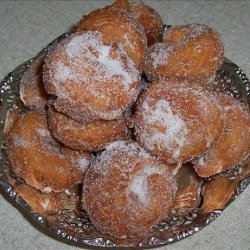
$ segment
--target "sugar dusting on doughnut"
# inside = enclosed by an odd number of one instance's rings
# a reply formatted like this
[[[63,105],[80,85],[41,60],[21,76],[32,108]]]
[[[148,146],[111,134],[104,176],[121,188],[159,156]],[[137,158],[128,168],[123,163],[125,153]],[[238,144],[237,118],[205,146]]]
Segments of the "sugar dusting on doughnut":
[[[137,196],[140,203],[144,206],[144,205],[147,206],[150,201],[150,199],[148,195],[148,182],[147,180],[148,176],[152,175],[153,174],[163,175],[164,173],[161,169],[154,166],[146,166],[140,173],[134,176],[133,176],[128,185],[128,196],[131,193]]]
[[[187,24],[189,25],[174,26],[163,33],[163,43],[157,43],[150,47],[147,51],[144,67],[145,72],[148,78],[152,80],[158,80],[161,78],[178,78],[201,79],[209,79],[222,64],[223,62],[223,45],[218,34],[211,28],[205,25],[197,24]]]
[[[112,58],[110,54],[112,47],[111,45],[105,45],[101,43],[102,37],[101,33],[93,32],[86,32],[73,37],[66,46],[65,49],[71,65],[69,66],[64,65],[63,62],[58,62],[56,65],[56,71],[54,76],[54,80],[58,81],[60,85],[60,81],[69,80],[75,80],[81,82],[85,84],[90,83],[93,81],[107,81],[114,77],[119,78],[120,82],[127,91],[129,85],[138,80],[138,71],[134,68],[132,60],[128,57],[127,58],[128,61],[125,67],[123,62],[118,59]],[[95,74],[90,78],[86,77],[83,73],[84,70],[91,70],[95,69]],[[123,47],[118,43],[118,49],[121,58],[127,55]]]
[[[93,223],[101,232],[110,234],[118,238],[130,238],[141,237],[147,234],[150,228],[167,215],[171,206],[173,198],[176,192],[176,182],[169,167],[150,155],[134,141],[118,141],[107,146],[105,151],[96,158],[87,172],[84,180],[83,191],[83,203],[84,207],[88,212]],[[125,220],[120,218],[127,218]],[[103,209],[99,208],[106,207]]]
[[[103,36],[103,40],[105,44],[119,43],[124,45],[125,49],[139,71],[142,72],[142,66],[145,55],[147,45],[147,41],[143,26],[138,22],[134,19],[133,15],[129,12],[121,10],[117,8],[105,8],[99,9],[93,11],[86,16],[84,16],[77,26],[77,31],[86,31],[90,30],[102,32]],[[127,41],[131,41],[128,43]],[[126,34],[126,36],[123,35]]]
[[[55,95],[60,99],[66,99],[73,107],[86,108],[91,112],[97,115],[101,115],[106,119],[115,119],[118,115],[113,111],[117,110],[119,116],[129,103],[133,102],[137,96],[139,91],[139,71],[135,68],[134,64],[121,44],[104,45],[102,42],[102,34],[98,32],[87,31],[73,34],[60,42],[51,52],[46,59],[44,70],[44,76],[45,86],[48,92]]]
[[[162,143],[166,148],[171,148],[173,144],[177,144],[177,148],[174,149],[173,156],[175,158],[179,156],[180,150],[186,141],[187,132],[187,128],[183,119],[178,114],[174,114],[172,109],[168,102],[164,99],[160,99],[155,105],[150,105],[147,101],[143,103],[142,110],[141,112],[143,113],[144,119],[148,124],[156,124],[156,126],[160,126],[163,128],[163,132],[153,128],[153,136],[149,138],[147,135],[142,135],[145,141],[148,148],[154,149],[157,143]]]
[[[65,145],[72,148],[81,150],[94,151],[102,150],[110,143],[117,140],[126,139],[130,138],[130,132],[126,126],[126,122],[124,117],[119,120],[101,120],[92,122],[85,124],[80,123],[62,113],[58,112],[51,106],[47,110],[48,122],[49,127],[52,132],[54,137],[59,141]]]
[[[76,184],[81,182],[87,166],[87,161],[91,159],[91,154],[86,152],[80,152],[64,147],[53,138],[47,126],[46,115],[44,111],[31,111],[19,116],[17,121],[8,135],[7,140],[7,153],[13,169],[14,173],[25,181],[29,185],[43,192],[47,193],[52,191],[59,192]],[[86,160],[83,165],[83,158]]]
[[[48,100],[48,95],[45,90],[43,82],[42,69],[46,55],[46,53],[44,52],[41,54],[33,60],[32,60],[31,64],[27,70],[26,70],[21,79],[20,84],[20,98],[21,100],[28,109],[44,109],[46,104]]]
[[[198,86],[193,82],[179,81],[177,85],[175,80],[168,79],[164,82],[154,83],[149,86],[140,97],[136,107],[136,111],[131,120],[131,126],[135,128],[135,132],[136,140],[151,153],[158,156],[163,160],[172,163],[187,161],[207,151],[209,147],[217,141],[222,131],[224,122],[224,118],[221,107],[213,94],[209,92],[204,88]]]
[[[198,158],[193,161],[194,167],[197,173],[202,177],[209,177],[226,170],[232,168],[238,164],[241,164],[250,154],[250,116],[249,109],[238,100],[237,100],[232,97],[224,95],[220,95],[219,98],[221,104],[224,110],[225,116],[225,127],[217,144],[211,147],[209,151],[205,154]]]

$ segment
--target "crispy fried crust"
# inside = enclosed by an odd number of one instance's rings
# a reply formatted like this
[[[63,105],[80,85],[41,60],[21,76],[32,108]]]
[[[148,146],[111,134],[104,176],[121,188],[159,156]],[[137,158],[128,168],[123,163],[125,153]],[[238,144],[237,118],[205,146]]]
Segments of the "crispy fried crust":
[[[32,212],[35,213],[46,214],[50,212],[54,212],[59,210],[63,208],[63,204],[62,199],[60,193],[52,193],[54,192],[48,193],[42,193],[39,191],[31,187],[24,183],[19,184],[15,183],[14,187],[17,192],[19,197],[22,197],[31,208]]]
[[[193,162],[195,166],[196,171],[200,176],[205,177],[211,176],[231,168],[239,164],[250,155],[250,115],[249,110],[242,104],[237,100],[232,97],[221,95],[219,100],[224,109],[225,115],[225,127],[221,137],[218,143],[211,148],[208,153]]]
[[[55,108],[75,119],[79,118],[78,122],[88,122],[99,119],[111,120],[120,118],[125,109],[136,100],[139,91],[140,79],[139,71],[135,67],[132,61],[128,56],[122,45],[114,44],[105,46],[102,42],[102,33],[90,31],[75,33],[62,40],[49,52],[44,65],[44,82],[47,92],[56,96]]]
[[[223,46],[217,33],[211,28],[204,25],[196,24],[190,24],[188,25],[178,26],[168,29],[163,37],[164,43],[157,43],[148,49],[144,65],[145,72],[149,79],[156,81],[160,78],[174,78],[172,77],[181,78],[203,79],[211,77],[217,69],[219,69],[223,62]]]
[[[156,224],[168,214],[176,189],[176,182],[167,166],[158,160],[148,154],[135,142],[118,141],[109,145],[106,149],[93,163],[85,175],[83,186],[83,205],[89,215],[92,222],[101,232],[106,233],[118,238],[139,238],[147,235],[150,228]]]
[[[223,127],[223,112],[213,93],[208,91],[204,88],[196,86],[191,82],[183,81],[178,84],[174,81],[170,80],[165,80],[164,82],[154,83],[147,88],[141,96],[136,106],[136,111],[131,124],[135,129],[135,135],[138,142],[141,145],[151,153],[158,156],[164,161],[169,163],[184,162],[188,161],[207,151],[213,144],[217,142],[221,134]]]
[[[41,111],[31,111],[23,115],[21,115],[10,132],[7,138],[7,153],[13,170],[16,175],[24,179],[27,184],[43,192],[60,192],[76,184],[81,182],[86,169],[88,166],[90,158],[90,154],[86,153],[81,154],[77,151],[65,148],[64,148],[55,141],[51,135],[47,125],[46,113]]]
[[[124,11],[131,12],[131,5],[128,0],[117,0],[109,7],[112,8],[116,8]]]
[[[44,109],[46,104],[48,100],[48,95],[44,87],[42,73],[42,69],[45,57],[46,57],[46,53],[44,52],[38,57],[34,60],[24,74],[21,80],[20,87],[20,98],[21,100],[27,108],[32,109]]]
[[[161,33],[163,30],[163,23],[162,19],[157,11],[151,7],[142,3],[135,3],[131,4],[131,11],[133,16],[144,28],[145,34],[146,32],[147,41],[147,45],[150,46],[156,43],[161,41],[162,37]]]
[[[153,44],[162,40],[162,36],[161,32],[163,31],[163,22],[159,14],[156,10],[149,6],[143,3],[131,3],[130,5],[129,1],[125,0],[118,0],[113,4],[112,4],[111,8],[116,8],[127,12],[139,23],[143,26],[146,35],[147,41],[147,45],[149,46]]]
[[[96,151],[104,149],[104,147],[115,140],[128,139],[130,134],[128,129],[126,125],[125,119],[121,120],[113,120],[109,121],[101,120],[93,122],[86,124],[82,124],[61,113],[57,112],[53,107],[49,107],[47,114],[49,127],[52,132],[53,136],[62,143],[67,146],[76,149],[91,151]]]
[[[86,16],[85,15],[79,23],[78,23],[76,31],[85,31],[89,30],[98,31],[103,34],[103,40],[105,44],[120,43],[124,45],[125,49],[139,71],[142,71],[142,66],[146,51],[147,43],[146,36],[143,27],[127,12],[121,11],[116,8],[105,8],[103,9],[98,9],[93,11]]]
[[[201,209],[204,213],[209,213],[215,210],[219,210],[219,209],[223,210],[226,206],[231,197],[235,194],[236,187],[239,186],[240,181],[244,179],[249,176],[250,176],[250,162],[248,162],[242,169],[240,174],[234,178],[229,178],[226,176],[222,176],[218,175],[213,178],[213,179],[206,182],[203,189],[204,189],[203,196],[203,203]]]

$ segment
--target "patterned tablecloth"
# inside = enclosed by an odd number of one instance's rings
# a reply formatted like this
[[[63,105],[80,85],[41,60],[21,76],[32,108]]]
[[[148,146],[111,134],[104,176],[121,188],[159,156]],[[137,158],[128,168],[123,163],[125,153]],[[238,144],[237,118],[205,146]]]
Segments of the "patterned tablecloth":
[[[84,13],[111,3],[111,1],[88,1],[0,1],[0,75],[1,79],[18,65],[37,54],[41,49],[56,37],[63,33],[73,24],[79,20]],[[203,23],[215,28],[220,34],[225,46],[225,55],[237,64],[250,76],[250,1],[171,1],[144,1],[158,10],[166,24]],[[250,249],[250,187],[248,187],[239,198],[228,207],[218,219],[198,233],[184,240],[169,246],[164,246],[160,249]],[[45,235],[31,225],[16,208],[12,205],[0,194],[0,249],[73,249],[75,248],[59,242]]]

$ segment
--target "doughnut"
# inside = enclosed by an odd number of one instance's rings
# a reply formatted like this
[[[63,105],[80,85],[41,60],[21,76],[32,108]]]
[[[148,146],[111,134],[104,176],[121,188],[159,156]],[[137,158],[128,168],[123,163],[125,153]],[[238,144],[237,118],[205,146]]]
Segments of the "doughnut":
[[[48,95],[46,92],[43,84],[42,69],[46,55],[46,52],[41,53],[36,59],[34,59],[29,67],[25,72],[21,79],[20,86],[20,98],[21,100],[28,109],[44,109],[46,104],[48,100]]]
[[[57,112],[53,107],[49,107],[47,112],[48,116],[48,121],[49,127],[54,137],[59,141],[68,147],[81,150],[94,151],[102,150],[107,145],[115,140],[128,139],[130,134],[128,128],[126,127],[126,123],[125,119],[121,120],[111,120],[109,121],[105,120],[101,120],[94,122],[86,124],[82,124],[61,113]]]
[[[235,180],[231,180],[226,177],[217,177],[208,182],[204,185],[204,192],[203,197],[204,197],[203,201],[202,208],[201,208],[204,213],[209,213],[215,210],[224,209],[227,202],[233,194],[237,185],[236,186]]]
[[[203,182],[201,178],[197,175],[192,166],[192,164],[184,164],[180,169],[176,175],[177,188],[176,197],[174,198],[172,210],[176,210],[174,211],[179,215],[184,215],[195,210],[198,206],[200,201],[201,187]]]
[[[226,176],[222,176],[218,175],[212,178],[212,179],[205,183],[204,187],[203,198],[203,203],[201,209],[203,213],[209,213],[215,210],[223,210],[228,203],[229,199],[235,194],[235,191],[240,182],[241,181],[250,176],[250,162],[247,163],[242,169],[239,175],[238,175],[234,178],[229,178]]]
[[[217,142],[222,132],[224,123],[222,110],[214,94],[201,87],[192,82],[184,81],[180,81],[165,79],[164,81],[153,83],[143,92],[136,105],[136,111],[130,122],[129,126],[135,128],[135,135],[137,142],[149,152],[154,155],[159,156],[161,160],[170,164],[181,162],[186,162],[206,152],[213,144]]]
[[[83,183],[83,192],[82,196],[83,208],[87,211],[94,226],[103,233],[108,234],[117,238],[139,238],[147,235],[150,228],[166,217],[171,207],[172,201],[176,191],[176,182],[171,172],[166,165],[157,159],[151,156],[135,142],[131,141],[117,141],[112,143],[96,158],[87,171]]]
[[[149,46],[157,42],[161,42],[161,33],[163,30],[163,22],[160,15],[159,14],[156,10],[151,7],[140,2],[138,3],[131,3],[130,5],[129,1],[125,0],[117,0],[111,7],[120,9],[121,10],[126,11],[131,14],[136,21],[140,23],[143,27],[146,35],[147,41],[147,45]]]
[[[161,17],[157,11],[151,7],[140,2],[141,3],[132,3],[131,5],[131,9],[132,15],[144,28],[145,34],[146,32],[147,41],[147,45],[150,46],[156,43],[161,41],[161,33],[163,30],[163,22]]]
[[[225,114],[225,127],[223,131],[222,135],[218,143],[213,146],[206,154],[193,161],[195,169],[198,174],[203,177],[208,177],[229,169],[234,167],[239,164],[250,155],[250,116],[249,109],[244,105],[240,103],[240,101],[233,98],[225,95],[221,95],[219,99],[222,106],[223,106]]]
[[[42,193],[39,191],[31,187],[24,183],[16,183],[12,186],[14,186],[15,190],[18,194],[19,198],[20,197],[30,206],[32,213],[36,213],[45,214],[52,212],[55,212],[63,208],[62,198],[61,197],[61,193],[52,193],[54,192],[48,193]]]
[[[20,116],[9,133],[6,140],[7,144],[7,154],[11,164],[13,172],[19,177],[23,179],[29,185],[42,192],[48,193],[52,191],[56,192],[60,192],[82,181],[83,176],[89,164],[90,158],[91,157],[90,153],[82,152],[82,153],[62,146],[52,137],[47,124],[46,114],[45,111],[30,111]]]
[[[123,44],[125,49],[139,71],[142,71],[143,61],[145,56],[147,45],[147,41],[145,33],[143,27],[128,13],[115,8],[106,8],[102,9],[98,9],[93,11],[86,16],[83,17],[78,24],[76,31],[86,31],[90,30],[102,32],[103,36],[103,42],[106,44],[120,43]]]
[[[128,0],[117,0],[109,7],[112,8],[116,8],[121,10],[126,11],[130,13],[131,13],[131,5]]]
[[[155,44],[148,48],[144,64],[144,71],[148,78],[155,81],[161,78],[178,78],[201,79],[205,79],[210,77],[219,69],[223,62],[223,45],[217,33],[211,28],[207,26],[199,24],[187,24],[189,25],[178,26],[168,29],[163,36],[163,42]]]
[[[81,32],[72,34],[59,42],[47,55],[44,66],[44,84],[48,93],[56,96],[55,107],[57,110],[66,114],[82,123],[87,123],[97,119],[112,120],[120,118],[127,107],[136,100],[140,87],[140,76],[132,61],[128,56],[122,45],[118,44],[106,45],[102,44],[102,34],[99,32],[89,31],[87,32]]]
[[[59,193],[49,192],[51,193],[43,193],[31,187],[23,182],[17,181],[13,178],[9,176],[9,182],[14,188],[17,194],[18,199],[21,197],[30,207],[32,213],[38,213],[46,216],[54,212],[64,209],[76,209],[77,205],[79,202],[79,185],[76,185],[71,188]]]

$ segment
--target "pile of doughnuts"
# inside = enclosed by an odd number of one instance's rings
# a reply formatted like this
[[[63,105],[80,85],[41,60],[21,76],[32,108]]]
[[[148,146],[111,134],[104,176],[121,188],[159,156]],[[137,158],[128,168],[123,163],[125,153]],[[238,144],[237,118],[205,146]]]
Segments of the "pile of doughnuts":
[[[199,24],[190,24],[172,27],[164,31],[162,19],[156,10],[142,3],[130,3],[126,0],[118,0],[113,5],[93,11],[82,18],[70,34],[53,45],[34,60],[23,76],[20,85],[20,97],[28,112],[18,114],[12,121],[6,140],[8,157],[11,163],[13,172],[23,181],[23,186],[17,186],[19,194],[38,212],[56,211],[62,207],[58,201],[64,191],[76,185],[82,185],[81,206],[88,214],[93,224],[100,232],[120,239],[129,238],[139,239],[148,235],[150,229],[167,216],[175,208],[183,214],[197,207],[203,178],[210,177],[234,167],[247,159],[250,153],[250,117],[249,108],[233,97],[213,90],[214,76],[223,63],[223,46],[219,36],[211,27]],[[45,201],[43,207],[37,208],[36,199]]]

